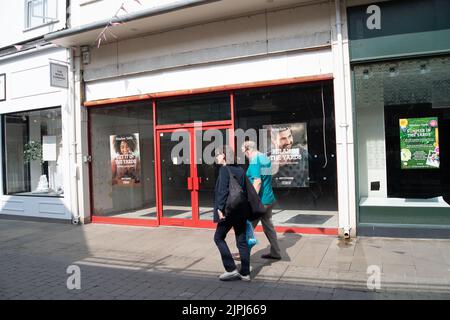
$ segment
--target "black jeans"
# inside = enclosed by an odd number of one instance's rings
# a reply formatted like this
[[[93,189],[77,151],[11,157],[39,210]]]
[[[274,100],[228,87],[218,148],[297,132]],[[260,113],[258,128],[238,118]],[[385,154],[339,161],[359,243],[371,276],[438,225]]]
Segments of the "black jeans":
[[[236,243],[240,254],[241,266],[240,275],[246,276],[250,274],[250,251],[247,244],[246,239],[246,219],[239,219],[237,220],[227,220],[219,222],[217,225],[216,231],[214,236],[214,240],[219,250],[225,270],[228,272],[230,272],[236,269],[236,265],[234,261],[228,246],[225,240],[227,233],[233,228],[235,233],[236,239]]]

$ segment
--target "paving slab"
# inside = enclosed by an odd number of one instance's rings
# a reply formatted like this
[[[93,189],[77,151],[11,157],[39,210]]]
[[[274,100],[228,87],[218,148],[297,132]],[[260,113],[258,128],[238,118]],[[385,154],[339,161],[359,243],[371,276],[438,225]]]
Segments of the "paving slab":
[[[213,241],[214,230],[159,227],[155,228],[132,227],[96,224],[81,226],[57,223],[4,219],[0,219],[0,282],[1,288],[0,299],[189,299],[199,300],[210,299],[294,299],[298,300],[321,299],[450,299],[450,241],[445,240],[433,241],[417,239],[373,238],[364,237],[345,241],[332,236],[320,236],[289,234],[279,234],[279,240],[282,251],[282,261],[267,261],[259,257],[270,248],[263,233],[256,233],[260,243],[251,252],[252,279],[250,283],[240,281],[220,282],[217,276],[224,271],[218,251]],[[77,265],[81,271],[81,290],[71,290],[67,289],[67,267]],[[368,268],[379,267],[382,288],[371,290],[367,287]],[[234,235],[230,234],[226,239],[232,251],[236,253]]]

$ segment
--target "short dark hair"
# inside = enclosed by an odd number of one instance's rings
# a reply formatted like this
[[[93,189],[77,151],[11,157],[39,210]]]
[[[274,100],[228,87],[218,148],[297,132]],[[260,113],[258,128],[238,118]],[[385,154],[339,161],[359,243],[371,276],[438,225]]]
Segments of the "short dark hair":
[[[227,145],[222,145],[224,146],[218,147],[215,150],[215,156],[219,155],[220,154],[224,154],[225,161],[229,164],[233,164],[236,163],[236,156],[234,151],[231,147]]]

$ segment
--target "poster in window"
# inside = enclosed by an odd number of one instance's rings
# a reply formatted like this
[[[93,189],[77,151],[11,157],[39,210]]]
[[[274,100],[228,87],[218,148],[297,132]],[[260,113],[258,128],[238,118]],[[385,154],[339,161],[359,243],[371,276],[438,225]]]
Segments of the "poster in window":
[[[110,137],[111,165],[112,171],[112,185],[127,186],[132,187],[140,185],[140,160],[139,137],[139,133],[132,133],[134,134],[112,135]]]
[[[57,137],[55,136],[42,136],[42,160],[45,161],[57,161]]]
[[[438,119],[437,117],[426,117],[424,118],[415,118],[401,119],[399,120],[400,130],[400,139],[401,167],[403,169],[439,169],[440,165],[439,150]]]
[[[290,123],[288,124],[280,124],[263,126],[263,128],[268,130],[270,145],[270,149],[268,154],[272,165],[272,186],[278,188],[302,188],[309,187],[309,173],[308,154],[307,131],[307,123]]]

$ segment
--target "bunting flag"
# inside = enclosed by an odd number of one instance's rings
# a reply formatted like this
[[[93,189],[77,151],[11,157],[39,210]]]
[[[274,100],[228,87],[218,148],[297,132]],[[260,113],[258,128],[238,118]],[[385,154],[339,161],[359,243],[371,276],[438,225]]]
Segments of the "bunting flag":
[[[14,45],[14,46],[17,51],[19,51],[24,47],[21,45]]]
[[[106,30],[116,39],[118,39],[118,37],[109,29]]]
[[[120,10],[122,10],[128,14],[129,13],[126,9],[124,4],[123,2],[120,8]]]
[[[129,12],[125,6],[125,3],[123,2],[115,14],[110,20],[103,30],[101,32],[97,38],[96,41],[97,48],[101,47],[102,39],[106,42],[107,42],[106,32],[108,31],[115,39],[119,39],[118,38],[109,28],[112,26],[118,26],[126,23],[125,22],[119,21],[117,21],[113,22],[113,20],[121,18],[117,15],[119,15],[120,11],[124,11],[127,15]],[[140,0],[133,0],[133,1],[138,3],[141,7],[143,5],[142,4]],[[19,50],[21,49],[16,49]]]

